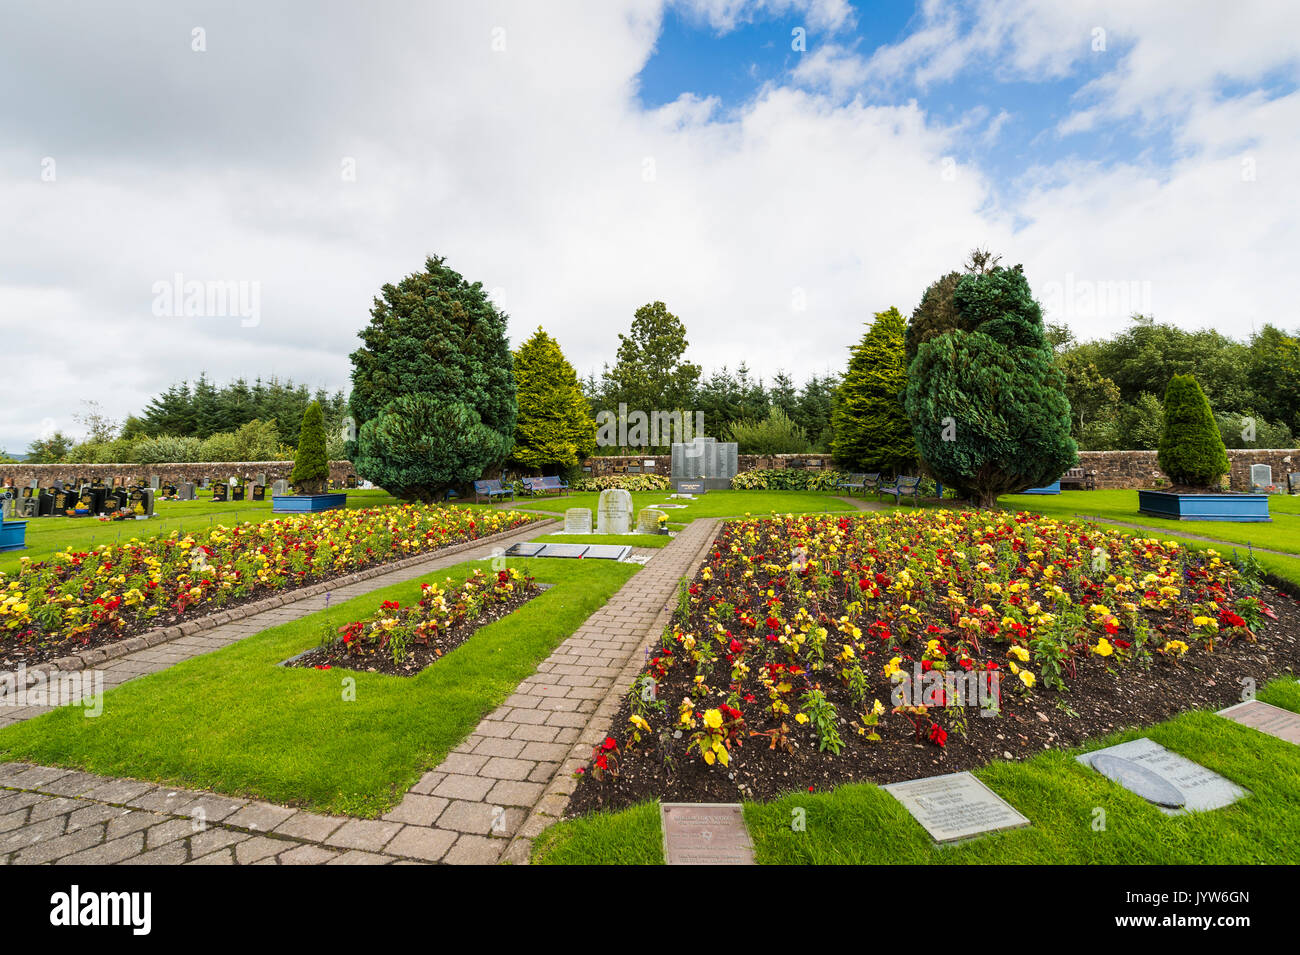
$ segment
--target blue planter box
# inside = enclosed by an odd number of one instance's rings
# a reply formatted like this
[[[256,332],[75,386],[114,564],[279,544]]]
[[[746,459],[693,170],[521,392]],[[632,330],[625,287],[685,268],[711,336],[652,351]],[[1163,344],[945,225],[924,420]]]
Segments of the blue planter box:
[[[315,495],[273,495],[272,500],[274,513],[316,513],[345,507],[347,494],[343,493],[330,493]]]
[[[1030,488],[1020,493],[1029,494],[1061,494],[1061,488],[1059,478],[1057,481],[1047,486],[1035,488]]]
[[[6,521],[0,520],[0,552],[26,549],[25,536],[27,521]]]
[[[1141,512],[1176,520],[1232,521],[1237,522],[1270,522],[1267,494],[1237,493],[1202,494],[1180,494],[1172,492],[1139,490],[1139,508]]]

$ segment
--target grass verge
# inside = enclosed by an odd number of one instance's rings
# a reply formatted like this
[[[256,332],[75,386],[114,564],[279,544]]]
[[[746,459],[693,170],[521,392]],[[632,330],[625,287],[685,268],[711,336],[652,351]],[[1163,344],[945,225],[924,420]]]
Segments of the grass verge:
[[[371,613],[383,600],[414,601],[424,580],[462,578],[487,561],[465,562],[413,581],[377,590],[325,611],[262,632],[230,646],[127,683],[105,694],[102,716],[87,719],[80,707],[65,707],[0,731],[0,760],[22,760],[302,806],[314,811],[373,817],[392,807],[422,774],[436,765],[570,634],[636,572],[638,565],[603,561],[520,560],[512,564],[555,587],[488,627],[413,678],[347,671],[283,668],[275,664],[318,644],[324,631]],[[355,680],[355,699],[347,700],[348,680]]]

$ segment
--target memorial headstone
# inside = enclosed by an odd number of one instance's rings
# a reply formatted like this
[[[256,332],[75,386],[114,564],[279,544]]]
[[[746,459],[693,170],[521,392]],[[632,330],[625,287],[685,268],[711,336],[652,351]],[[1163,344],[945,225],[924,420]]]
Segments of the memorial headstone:
[[[738,470],[738,444],[732,442],[718,443],[715,438],[697,437],[693,442],[671,445],[671,476],[675,489],[680,490],[679,484],[683,481],[703,481],[705,489],[721,489],[729,487]]]
[[[1291,743],[1300,745],[1300,714],[1259,700],[1250,700],[1219,711],[1218,715],[1243,725]]]
[[[212,486],[212,499],[213,503],[228,502],[228,487],[223,483]]]
[[[661,825],[665,863],[670,865],[755,865],[753,844],[744,822],[743,807],[737,804],[679,803],[661,803]]]
[[[1214,772],[1164,747],[1147,737],[1077,756],[1077,760],[1151,803],[1164,813],[1174,815],[1219,808],[1230,804],[1248,795],[1247,791]]]
[[[272,487],[272,492],[273,496],[284,496],[289,494],[290,492],[288,481],[283,479],[278,479]]]
[[[153,516],[155,512],[155,504],[156,496],[154,490],[150,488],[137,488],[131,492],[128,504],[128,509],[138,519],[145,519]]]
[[[345,484],[346,489],[357,489],[358,485],[358,480],[356,474],[351,474],[346,477]]]
[[[258,502],[264,501],[266,498],[266,485],[258,483],[252,486],[251,493],[251,500]]]
[[[591,510],[587,508],[568,508],[565,513],[565,522],[564,533],[577,534],[590,534],[592,530],[592,517]]]
[[[663,511],[652,508],[644,508],[638,513],[636,530],[637,534],[659,534],[666,524],[661,525],[659,518],[666,517]]]
[[[1273,480],[1271,466],[1266,464],[1253,464],[1250,470],[1252,490],[1261,491],[1269,486],[1273,485]]]
[[[161,487],[161,480],[159,476],[154,475],[149,478],[149,487],[156,492]]]
[[[900,801],[937,843],[950,843],[990,832],[1027,826],[1030,821],[968,771],[895,783],[882,787]]]
[[[598,499],[597,514],[597,534],[625,534],[629,532],[632,512],[632,500],[630,492],[624,489],[615,488],[601,491]]]
[[[190,482],[185,482],[178,486],[177,493],[177,500],[182,501],[194,501],[196,498],[196,491],[194,483]]]
[[[236,484],[231,487],[231,492],[230,499],[237,502],[245,500],[245,489],[243,484]]]
[[[265,486],[267,483],[267,475],[263,472],[259,472],[256,477],[255,484]]]

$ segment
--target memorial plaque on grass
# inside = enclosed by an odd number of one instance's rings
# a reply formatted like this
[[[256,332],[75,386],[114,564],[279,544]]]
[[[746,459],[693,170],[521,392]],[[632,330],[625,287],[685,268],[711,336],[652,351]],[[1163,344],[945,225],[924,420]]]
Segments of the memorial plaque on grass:
[[[1218,715],[1293,744],[1300,745],[1300,714],[1257,700],[1250,700],[1219,711]]]
[[[513,545],[505,551],[505,556],[522,557],[531,557],[539,555],[546,545],[537,543],[527,542],[521,542]]]
[[[1214,772],[1174,752],[1146,737],[1078,756],[1078,760],[1150,802],[1163,812],[1171,815],[1222,808],[1246,796],[1249,792]]]
[[[593,544],[589,546],[582,556],[584,560],[595,559],[622,560],[631,553],[632,548],[628,545]]]
[[[969,772],[951,774],[913,780],[887,785],[882,787],[901,802],[938,844],[951,843],[990,832],[1027,826],[1030,821]]]
[[[568,508],[565,513],[565,533],[582,534],[590,534],[592,530],[592,519],[591,510],[587,508]]]
[[[738,804],[684,803],[662,803],[661,808],[661,822],[665,863],[672,865],[755,865],[752,841],[745,826],[742,807]]]
[[[584,544],[565,544],[551,543],[544,545],[543,550],[535,556],[544,557],[571,558],[582,558],[591,546]]]

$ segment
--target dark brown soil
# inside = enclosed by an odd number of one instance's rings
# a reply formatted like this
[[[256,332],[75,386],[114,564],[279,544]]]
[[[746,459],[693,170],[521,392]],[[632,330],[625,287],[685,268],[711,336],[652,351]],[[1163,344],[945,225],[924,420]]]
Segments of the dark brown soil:
[[[545,589],[530,582],[531,589],[519,589],[506,602],[491,606],[472,620],[463,621],[436,636],[427,644],[411,644],[401,663],[395,663],[390,653],[373,645],[358,646],[354,649],[338,640],[285,662],[286,667],[326,669],[334,668],[412,677],[470,638],[480,629],[505,617],[540,594]]]
[[[652,730],[638,744],[629,740],[632,706],[626,697],[610,729],[619,749],[605,753],[612,772],[598,772],[592,764],[584,771],[566,813],[571,816],[606,809],[617,809],[649,799],[704,802],[772,799],[789,792],[824,790],[847,782],[868,781],[880,784],[976,768],[996,759],[1021,760],[1046,749],[1071,747],[1121,729],[1158,723],[1186,710],[1223,707],[1242,700],[1244,679],[1259,687],[1275,676],[1300,673],[1300,601],[1268,585],[1258,594],[1278,618],[1264,621],[1254,639],[1220,640],[1211,653],[1200,648],[1178,660],[1157,652],[1146,665],[1076,652],[1074,673],[1066,677],[1067,693],[1040,686],[1024,695],[1004,671],[1000,713],[983,717],[978,707],[965,708],[964,727],[956,709],[934,708],[929,713],[948,733],[942,747],[926,738],[932,720],[926,717],[918,732],[908,715],[890,712],[889,690],[875,680],[866,700],[877,697],[887,706],[876,727],[881,739],[873,742],[851,725],[863,708],[853,706],[834,666],[790,677],[792,713],[785,719],[787,745],[774,747],[769,733],[782,724],[762,709],[762,700],[743,703],[746,726],[730,752],[730,766],[707,765],[696,752],[687,752],[692,730],[677,731],[671,715],[685,695],[700,699],[692,690],[697,668],[685,659],[658,671],[657,695],[664,708],[650,715]],[[796,723],[794,700],[818,686],[837,709],[837,727],[845,745],[840,753],[819,752],[812,725]],[[1164,614],[1147,614],[1154,632],[1176,640],[1186,633]],[[697,606],[681,630],[698,634],[706,618]],[[748,586],[760,591],[770,585],[760,576]],[[717,550],[725,552],[727,540],[720,539]],[[840,610],[826,607],[833,618]]]

